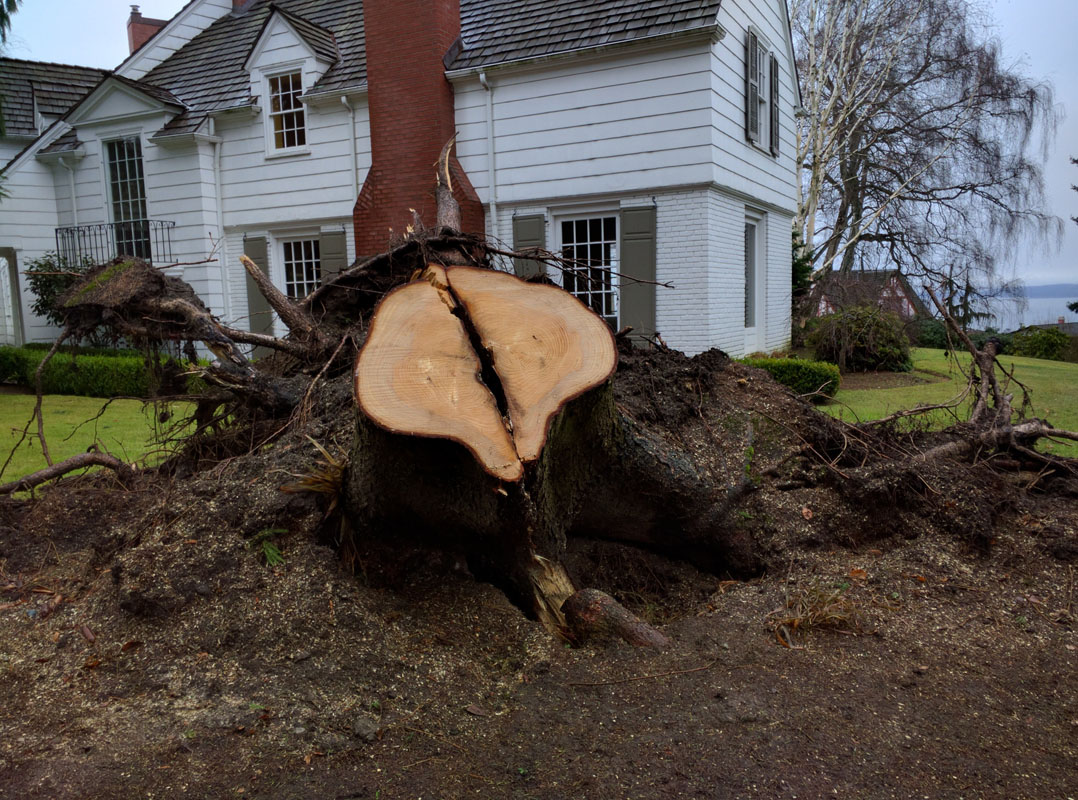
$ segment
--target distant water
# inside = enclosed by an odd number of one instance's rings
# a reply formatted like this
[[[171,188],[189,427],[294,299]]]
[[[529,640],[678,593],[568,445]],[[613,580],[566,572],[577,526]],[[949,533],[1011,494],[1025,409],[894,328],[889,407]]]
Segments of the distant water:
[[[1067,309],[1067,304],[1078,300],[1078,293],[1072,296],[1056,297],[1031,297],[1026,301],[1027,305],[1026,310],[1017,310],[1013,302],[999,302],[994,310],[995,321],[990,325],[999,331],[1006,332],[1025,326],[1054,323],[1062,316],[1064,322],[1078,322],[1078,315]]]

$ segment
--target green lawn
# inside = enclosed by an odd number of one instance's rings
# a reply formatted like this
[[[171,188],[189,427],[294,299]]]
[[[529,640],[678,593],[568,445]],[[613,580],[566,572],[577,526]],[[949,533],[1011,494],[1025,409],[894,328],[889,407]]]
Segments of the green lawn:
[[[47,395],[43,399],[44,432],[52,460],[56,462],[85,451],[95,442],[116,456],[130,462],[159,455],[155,441],[156,409],[137,400],[114,400],[98,419],[91,421],[101,410],[106,401],[99,398]],[[2,394],[0,398],[0,465],[11,454],[33,410],[35,399],[33,395],[19,394]],[[36,435],[32,435],[22,442],[0,480],[5,483],[42,468],[46,465]],[[31,434],[36,434],[36,423],[31,428]]]
[[[833,403],[822,406],[822,410],[848,421],[878,419],[899,410],[911,408],[919,404],[942,403],[959,394],[965,386],[965,379],[952,360],[946,358],[944,350],[917,348],[913,350],[914,371],[908,376],[916,383],[890,388],[840,388]],[[1000,356],[1000,362],[1031,390],[1032,411],[1029,415],[1048,419],[1055,427],[1078,431],[1078,364],[1012,356]],[[1078,457],[1078,445],[1048,444],[1054,452]],[[943,412],[933,412],[933,424],[943,427],[954,419]],[[1021,391],[1013,386],[1016,408],[1021,404]],[[872,383],[872,379],[855,376],[850,382]],[[962,365],[968,365],[971,357],[962,354]],[[884,383],[897,376],[887,375]],[[962,412],[969,412],[967,403]]]

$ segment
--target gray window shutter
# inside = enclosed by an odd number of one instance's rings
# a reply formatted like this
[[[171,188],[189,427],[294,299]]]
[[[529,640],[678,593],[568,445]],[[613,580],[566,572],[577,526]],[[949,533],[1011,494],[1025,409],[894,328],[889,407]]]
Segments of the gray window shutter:
[[[632,326],[634,338],[652,338],[656,331],[656,210],[654,206],[623,209],[621,213],[621,246],[620,271],[623,276],[620,291],[620,326]],[[640,283],[631,279],[649,282]]]
[[[248,327],[251,332],[259,333],[272,334],[273,318],[271,307],[251,277],[245,272],[249,314]],[[261,268],[265,274],[269,272],[267,239],[263,237],[244,238],[243,246],[245,255]],[[272,352],[269,348],[256,347],[253,353],[253,357],[262,357],[268,355]]]
[[[755,142],[759,140],[759,73],[759,54],[758,37],[750,31],[747,36],[745,60],[746,78],[746,139]]]
[[[321,234],[319,238],[320,268],[320,279],[324,283],[333,278],[347,268],[347,252],[346,235],[344,231],[334,231]]]
[[[772,54],[769,58],[769,106],[770,120],[769,124],[770,142],[770,151],[773,156],[777,156],[779,152],[779,71],[777,58]]]
[[[514,216],[512,221],[513,231],[513,246],[516,251],[529,248],[545,248],[545,215],[539,215],[528,215]],[[523,278],[528,278],[544,273],[544,263],[535,260],[527,259],[514,259],[514,268],[517,275]]]

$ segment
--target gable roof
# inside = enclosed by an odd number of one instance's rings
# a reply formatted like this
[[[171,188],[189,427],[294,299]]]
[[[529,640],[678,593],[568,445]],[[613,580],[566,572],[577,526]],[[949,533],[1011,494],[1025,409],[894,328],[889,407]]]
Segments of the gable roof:
[[[38,135],[34,111],[36,102],[37,110],[44,115],[60,117],[92,90],[107,73],[103,70],[77,66],[0,57],[0,100],[6,136],[34,137]]]
[[[318,58],[332,63],[337,61],[340,55],[337,46],[334,34],[330,31],[305,19],[275,7],[274,10],[289,23],[311,48]]]
[[[888,310],[896,310],[892,305],[891,298],[884,295],[884,290],[894,282],[913,307],[916,314],[930,316],[928,307],[903,274],[897,268],[888,270],[863,270],[844,273],[836,270],[825,274],[813,287],[811,295],[814,299],[814,305],[818,306],[821,300],[825,300],[833,309],[841,309],[859,305],[880,305]]]

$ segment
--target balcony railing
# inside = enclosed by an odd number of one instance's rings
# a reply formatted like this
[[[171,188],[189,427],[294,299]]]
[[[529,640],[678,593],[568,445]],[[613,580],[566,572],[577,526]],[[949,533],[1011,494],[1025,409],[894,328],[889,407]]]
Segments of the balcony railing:
[[[105,263],[120,255],[138,256],[151,263],[167,264],[172,261],[171,233],[176,222],[161,220],[134,220],[136,221],[96,224],[59,228],[55,229],[56,251],[70,263],[79,263],[88,258],[95,265]]]

